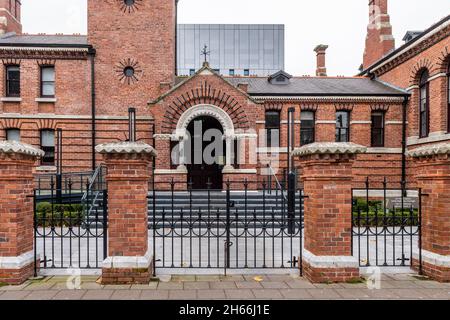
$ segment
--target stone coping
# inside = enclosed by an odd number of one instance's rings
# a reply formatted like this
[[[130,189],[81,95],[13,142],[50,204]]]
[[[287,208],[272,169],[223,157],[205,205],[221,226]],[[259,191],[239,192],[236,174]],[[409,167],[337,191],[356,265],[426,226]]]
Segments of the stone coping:
[[[153,156],[157,156],[156,150],[151,146],[145,143],[141,142],[119,142],[115,143],[107,143],[98,145],[95,149],[97,153],[106,154],[132,154],[134,153],[139,154],[143,153],[144,154],[149,154]]]
[[[448,143],[444,143],[429,145],[423,146],[416,149],[411,150],[407,152],[407,156],[414,158],[430,156],[434,155],[449,154],[450,154],[450,142],[446,142]]]
[[[350,154],[367,153],[367,147],[353,143],[331,142],[319,142],[303,146],[304,147],[297,148],[292,151],[292,156],[301,156],[317,154]]]
[[[0,141],[0,153],[15,153],[28,155],[37,157],[41,157],[45,155],[45,152],[31,145],[19,142],[13,141]]]

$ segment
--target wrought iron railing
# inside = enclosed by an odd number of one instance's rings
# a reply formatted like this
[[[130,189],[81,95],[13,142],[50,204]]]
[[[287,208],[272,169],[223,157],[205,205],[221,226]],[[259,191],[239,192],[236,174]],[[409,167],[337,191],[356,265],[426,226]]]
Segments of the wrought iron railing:
[[[400,183],[400,189],[388,188],[386,178],[377,188],[375,182],[370,183],[367,177],[365,188],[359,189],[353,189],[352,218],[353,242],[352,249],[357,254],[361,267],[378,266],[411,266],[416,251],[416,258],[420,269],[422,263],[420,243],[421,231],[421,203],[422,193],[420,189],[404,189]]]

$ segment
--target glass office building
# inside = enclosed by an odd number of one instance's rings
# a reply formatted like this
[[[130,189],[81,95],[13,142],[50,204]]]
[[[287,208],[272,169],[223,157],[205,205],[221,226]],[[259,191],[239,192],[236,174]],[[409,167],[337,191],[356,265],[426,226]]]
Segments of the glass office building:
[[[207,58],[211,67],[226,76],[246,76],[250,75],[267,76],[280,70],[284,70],[284,46],[285,42],[284,31],[284,25],[244,25],[210,24],[179,24],[177,35],[177,69],[178,75],[191,75],[202,66],[205,57],[201,53],[205,45],[208,47],[209,54]]]

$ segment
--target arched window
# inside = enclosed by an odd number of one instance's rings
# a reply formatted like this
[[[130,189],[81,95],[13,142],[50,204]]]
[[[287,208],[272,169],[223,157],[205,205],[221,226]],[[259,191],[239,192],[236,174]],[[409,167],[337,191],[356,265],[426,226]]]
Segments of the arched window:
[[[429,81],[428,83],[429,74],[427,70],[424,70],[421,75],[419,85],[419,95],[420,95],[419,99],[420,103],[419,110],[419,132],[420,138],[428,137],[429,133],[429,125],[430,121],[429,117],[430,113],[429,106]]]

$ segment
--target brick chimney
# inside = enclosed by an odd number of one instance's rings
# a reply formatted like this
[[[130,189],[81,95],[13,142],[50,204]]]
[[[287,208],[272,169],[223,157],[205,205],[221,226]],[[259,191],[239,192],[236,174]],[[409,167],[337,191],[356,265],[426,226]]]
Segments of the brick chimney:
[[[392,33],[392,27],[390,23],[390,17],[388,13],[388,0],[369,0],[369,22],[367,30],[366,44],[363,61],[363,68],[365,69],[395,49],[395,40]]]
[[[329,47],[326,45],[319,45],[313,50],[316,52],[317,56],[317,63],[316,76],[322,76],[326,77],[327,75],[326,62],[326,51]]]
[[[13,32],[17,34],[22,34],[21,13],[21,0],[0,0],[0,36],[6,33]]]

